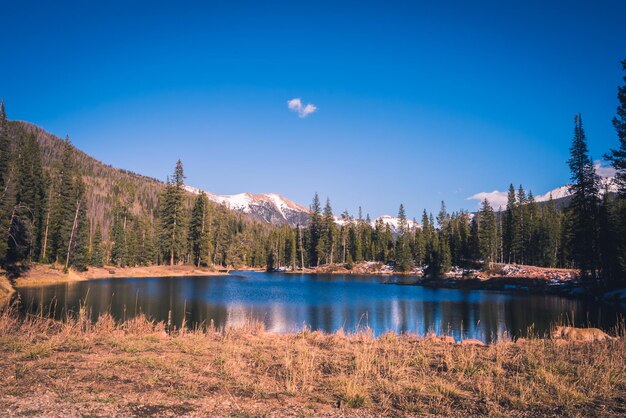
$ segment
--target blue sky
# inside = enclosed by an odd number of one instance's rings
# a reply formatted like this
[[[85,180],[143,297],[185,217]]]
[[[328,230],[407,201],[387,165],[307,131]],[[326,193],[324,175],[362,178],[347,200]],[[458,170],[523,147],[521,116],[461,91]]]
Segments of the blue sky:
[[[582,113],[593,159],[597,159],[618,141],[610,122],[617,106],[616,92],[622,76],[620,61],[626,58],[626,1],[365,2],[192,2],[182,1],[118,2],[2,1],[2,50],[0,54],[0,95],[5,100],[9,118],[31,121],[60,136],[68,134],[79,148],[109,164],[163,179],[171,172],[178,157],[183,161],[189,184],[220,194],[276,192],[308,206],[314,191],[331,198],[336,214],[346,209],[355,214],[359,205],[373,216],[396,213],[401,201],[410,216],[419,216],[423,208],[436,212],[442,198],[452,210],[477,207],[467,197],[481,191],[505,190],[510,182],[520,183],[539,194],[568,182],[566,162],[575,113]],[[295,97],[317,109],[303,118],[286,104]]]

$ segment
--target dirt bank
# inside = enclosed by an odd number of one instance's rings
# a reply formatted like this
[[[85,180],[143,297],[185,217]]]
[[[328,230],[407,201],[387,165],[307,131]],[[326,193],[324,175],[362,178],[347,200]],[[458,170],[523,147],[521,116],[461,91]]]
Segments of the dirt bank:
[[[9,298],[15,291],[6,274],[7,273],[0,269],[0,305],[6,301],[10,299]]]
[[[193,276],[204,276],[228,274],[228,270],[221,270],[206,268],[199,268],[187,265],[165,266],[123,267],[124,268],[110,266],[101,268],[94,267],[90,267],[88,271],[82,272],[78,272],[70,269],[69,273],[64,273],[62,267],[57,265],[37,264],[32,264],[19,275],[14,281],[16,287],[45,285],[49,284],[107,278],[150,277],[170,277]]]

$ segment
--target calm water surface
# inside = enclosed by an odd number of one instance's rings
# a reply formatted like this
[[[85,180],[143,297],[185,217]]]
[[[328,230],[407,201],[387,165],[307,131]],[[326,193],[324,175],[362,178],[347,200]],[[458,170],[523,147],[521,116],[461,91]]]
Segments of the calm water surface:
[[[218,327],[241,325],[251,318],[264,322],[266,330],[284,333],[298,331],[304,327],[331,332],[341,329],[353,331],[368,325],[376,335],[389,331],[423,334],[432,331],[449,334],[457,338],[474,338],[490,341],[506,332],[511,336],[523,336],[531,326],[540,334],[546,332],[552,323],[559,321],[611,329],[625,313],[611,306],[589,301],[552,296],[517,294],[495,291],[469,291],[383,284],[390,280],[389,276],[297,275],[275,273],[237,272],[226,276],[161,278],[103,279],[83,282],[19,289],[21,311],[53,313],[58,319],[78,310],[81,302],[89,308],[94,319],[102,312],[109,311],[118,319],[128,318],[140,312],[153,319],[166,322],[170,310],[174,321],[179,327],[185,317],[188,327],[214,322]]]

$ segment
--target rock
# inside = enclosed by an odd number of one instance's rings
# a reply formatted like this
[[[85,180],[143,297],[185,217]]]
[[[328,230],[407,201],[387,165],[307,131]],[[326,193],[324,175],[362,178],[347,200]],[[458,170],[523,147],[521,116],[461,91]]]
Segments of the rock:
[[[569,341],[587,342],[598,341],[602,341],[613,338],[608,335],[598,328],[582,328],[561,326],[557,326],[552,334],[553,339],[561,339]]]
[[[463,339],[460,344],[465,345],[481,346],[485,346],[485,345],[482,341],[475,339]]]

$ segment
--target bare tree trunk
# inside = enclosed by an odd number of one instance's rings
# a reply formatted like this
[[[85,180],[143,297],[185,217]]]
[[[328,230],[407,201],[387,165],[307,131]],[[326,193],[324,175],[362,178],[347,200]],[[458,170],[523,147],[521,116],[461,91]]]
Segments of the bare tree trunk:
[[[69,261],[71,249],[71,247],[74,235],[77,224],[77,219],[80,207],[80,201],[77,201],[77,203],[73,225],[68,245],[67,257],[66,258],[65,268],[67,269],[69,265]]]
[[[301,269],[304,269],[304,256],[303,247],[302,232],[300,227],[298,224],[299,237],[299,241],[301,256]]]
[[[174,253],[175,237],[177,222],[177,210],[175,210],[174,217],[174,222],[172,232],[172,238],[170,254],[170,266],[174,266]]]
[[[200,267],[201,259],[201,254],[203,239],[205,224],[205,212],[206,208],[204,209],[202,213],[202,223],[201,227],[200,244],[200,249],[197,262],[197,266],[198,268]]]
[[[42,253],[41,257],[43,262],[46,258],[47,244],[49,227],[50,211],[50,207],[47,213],[45,229]]]

